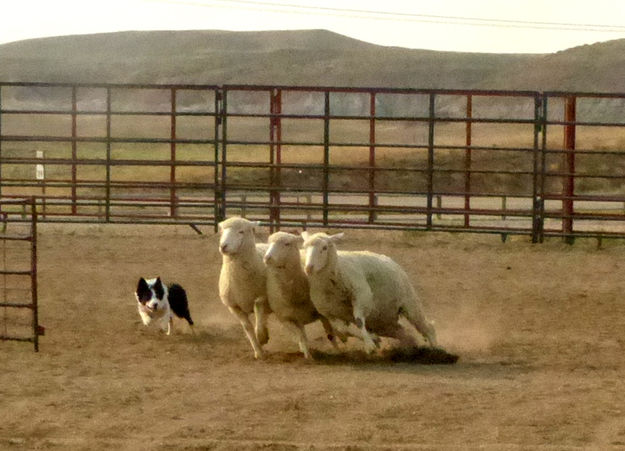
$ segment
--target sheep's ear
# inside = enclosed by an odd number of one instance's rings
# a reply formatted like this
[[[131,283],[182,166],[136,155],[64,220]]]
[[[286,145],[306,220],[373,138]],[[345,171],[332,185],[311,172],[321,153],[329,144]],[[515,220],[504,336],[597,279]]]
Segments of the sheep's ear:
[[[329,240],[332,242],[340,242],[343,238],[345,233],[341,232],[333,235],[331,235],[329,236]]]
[[[303,244],[305,240],[305,238],[304,237],[300,235],[301,236],[296,236],[296,239],[294,241],[298,246]]]
[[[311,235],[310,233],[306,231],[302,231],[300,235],[304,242],[305,241],[309,239]]]
[[[259,221],[251,221],[252,227],[253,232],[256,233],[258,228],[261,226],[261,222]]]
[[[223,232],[223,225],[224,221],[223,221],[219,223],[218,224],[218,230],[221,232]]]

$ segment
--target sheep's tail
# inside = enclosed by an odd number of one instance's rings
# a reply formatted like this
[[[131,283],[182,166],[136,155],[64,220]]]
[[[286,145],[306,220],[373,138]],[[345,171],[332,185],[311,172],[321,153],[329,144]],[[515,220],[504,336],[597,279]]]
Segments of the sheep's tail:
[[[170,306],[172,310],[177,317],[185,319],[191,327],[194,323],[190,314],[186,292],[180,285],[173,283],[168,288],[168,298]]]

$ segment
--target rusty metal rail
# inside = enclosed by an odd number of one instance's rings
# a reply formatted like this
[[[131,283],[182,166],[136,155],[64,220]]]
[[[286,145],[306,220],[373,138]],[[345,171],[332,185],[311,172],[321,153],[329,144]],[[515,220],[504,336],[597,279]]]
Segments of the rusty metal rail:
[[[577,236],[625,236],[625,94],[552,92],[233,85],[110,85],[23,83],[0,83],[0,192],[3,197],[36,196],[40,220],[60,222],[161,223],[213,225],[228,215],[241,214],[266,222],[272,229],[288,226],[376,228],[461,231],[528,235],[536,243],[551,235],[573,240]],[[18,218],[18,211],[6,211]]]

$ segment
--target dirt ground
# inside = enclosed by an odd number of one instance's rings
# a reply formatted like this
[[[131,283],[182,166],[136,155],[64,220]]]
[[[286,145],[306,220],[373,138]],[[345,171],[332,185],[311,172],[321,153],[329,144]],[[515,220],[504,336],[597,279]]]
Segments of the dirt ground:
[[[241,329],[218,299],[217,281],[221,260],[217,250],[217,237],[207,227],[201,237],[188,227],[40,225],[39,241],[40,323],[46,327],[39,354],[28,343],[0,342],[0,449],[145,450],[159,449],[272,450],[309,449],[367,450],[389,449],[625,449],[625,243],[605,242],[600,250],[592,240],[579,241],[573,246],[554,241],[532,246],[526,237],[502,242],[495,236],[349,231],[343,249],[369,249],[388,254],[404,266],[419,286],[428,316],[435,321],[441,346],[461,357],[455,365],[430,365],[392,361],[383,357],[364,358],[360,343],[351,339],[339,355],[328,344],[318,323],[307,327],[312,346],[318,350],[316,362],[305,361],[297,352],[297,346],[275,320],[270,320],[269,358],[256,362]],[[171,338],[140,324],[133,294],[139,276],[156,276],[181,283],[187,290],[196,327],[195,337],[181,321]]]

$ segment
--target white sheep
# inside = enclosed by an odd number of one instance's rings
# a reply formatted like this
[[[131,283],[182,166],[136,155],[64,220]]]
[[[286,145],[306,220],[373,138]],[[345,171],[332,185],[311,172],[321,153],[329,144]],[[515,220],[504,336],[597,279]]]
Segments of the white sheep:
[[[336,335],[328,319],[319,314],[310,300],[309,283],[303,269],[299,247],[304,242],[303,237],[284,232],[276,232],[268,238],[269,246],[264,257],[264,261],[267,267],[267,294],[269,306],[278,319],[295,337],[299,345],[300,350],[307,359],[311,358],[304,326],[319,319],[322,323],[328,338],[336,348]]]
[[[221,234],[219,245],[219,250],[222,255],[222,264],[219,281],[219,294],[222,302],[240,322],[248,339],[252,346],[257,359],[263,358],[264,354],[261,346],[268,342],[267,316],[270,312],[266,294],[266,268],[262,258],[268,246],[255,243],[255,228],[260,224],[238,217],[233,217],[218,223]],[[252,327],[249,315],[255,312],[255,331]]]
[[[347,323],[354,323],[361,333],[366,352],[372,353],[380,342],[376,335],[395,338],[405,342],[417,343],[415,338],[398,323],[400,315],[406,318],[427,340],[432,347],[436,345],[435,329],[426,319],[417,295],[404,270],[395,262],[387,256],[365,251],[337,251],[335,243],[343,237],[343,233],[328,235],[324,233],[308,234],[304,231],[305,269],[309,279],[311,299],[316,309],[330,320],[341,320]]]

